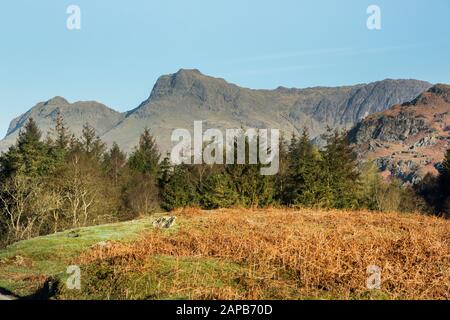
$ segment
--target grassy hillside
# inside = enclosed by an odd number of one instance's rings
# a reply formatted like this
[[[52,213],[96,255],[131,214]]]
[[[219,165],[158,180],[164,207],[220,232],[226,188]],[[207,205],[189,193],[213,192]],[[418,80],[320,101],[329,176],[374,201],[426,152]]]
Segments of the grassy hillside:
[[[0,288],[3,288],[22,296],[32,294],[42,286],[45,281],[51,277],[64,278],[67,267],[72,264],[81,253],[97,243],[108,240],[117,241],[130,241],[138,238],[138,235],[146,230],[152,230],[152,219],[148,218],[129,222],[91,227],[75,230],[68,231],[48,236],[31,239],[26,241],[22,241],[10,246],[5,250],[0,251]]]
[[[58,283],[55,298],[60,299],[319,299],[450,299],[450,243],[450,224],[448,220],[425,216],[359,212],[303,210],[227,210],[205,211],[187,209],[172,213],[178,217],[176,225],[168,230],[155,230],[152,226],[153,217],[126,223],[87,228],[20,242],[0,252],[0,287],[24,296],[33,294],[50,279]],[[81,265],[81,290],[68,290],[65,284],[66,268],[70,265]],[[381,290],[368,290],[366,284],[368,277],[367,268],[373,264],[381,268]],[[102,241],[109,241],[102,246],[94,245]]]

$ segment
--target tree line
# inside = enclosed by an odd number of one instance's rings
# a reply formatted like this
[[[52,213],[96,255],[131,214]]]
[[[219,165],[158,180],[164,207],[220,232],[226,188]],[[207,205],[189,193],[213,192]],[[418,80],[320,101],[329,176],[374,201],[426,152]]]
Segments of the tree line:
[[[258,207],[277,206],[349,209],[366,209],[379,211],[424,212],[448,212],[450,201],[450,150],[446,156],[439,177],[428,177],[416,188],[402,186],[399,181],[386,182],[381,178],[375,165],[369,162],[360,166],[344,132],[329,130],[324,137],[326,144],[321,150],[313,145],[306,130],[299,136],[293,135],[289,141],[282,139],[280,146],[280,170],[276,176],[264,176],[260,174],[261,165],[238,164],[208,165],[172,165],[167,157],[163,158],[149,129],[145,129],[140,138],[139,143],[129,155],[125,154],[115,142],[110,148],[96,135],[95,129],[88,124],[84,126],[81,135],[77,137],[70,133],[59,113],[53,129],[44,137],[34,120],[30,119],[20,132],[15,144],[0,156],[0,243],[5,244],[28,238],[86,226],[133,219],[139,216],[163,210],[171,210],[184,207],[199,207],[205,209],[236,207]]]

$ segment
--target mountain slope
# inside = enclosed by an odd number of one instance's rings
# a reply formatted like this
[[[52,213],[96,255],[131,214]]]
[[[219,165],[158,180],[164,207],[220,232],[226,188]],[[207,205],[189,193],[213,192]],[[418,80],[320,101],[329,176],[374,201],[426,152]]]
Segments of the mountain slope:
[[[396,176],[405,181],[414,183],[421,180],[426,173],[436,174],[445,152],[450,146],[450,85],[440,84],[434,86],[410,102],[396,105],[391,108],[380,113],[371,115],[357,125],[349,133],[350,141],[355,144],[358,153],[361,159],[375,159],[380,169],[384,171],[386,176]]]
[[[313,138],[322,134],[327,126],[349,128],[366,116],[386,109],[394,104],[409,101],[430,87],[430,83],[414,80],[385,80],[368,84],[333,88],[327,87],[320,87],[301,89],[291,89],[280,87],[274,90],[254,90],[240,87],[229,83],[222,79],[207,76],[196,70],[181,70],[174,74],[161,76],[156,83],[149,98],[136,108],[123,114],[117,112],[95,102],[78,102],[70,105],[64,98],[57,97],[44,103],[40,103],[29,111],[12,122],[6,139],[0,142],[0,151],[14,142],[18,132],[28,118],[33,117],[44,132],[53,126],[53,121],[56,115],[56,109],[60,110],[66,122],[74,133],[78,134],[83,123],[88,122],[97,129],[98,134],[109,144],[115,141],[129,153],[137,143],[140,134],[146,126],[152,131],[163,153],[171,149],[171,132],[177,128],[192,129],[195,120],[204,120],[204,128],[217,128],[221,129],[246,127],[257,128],[279,128],[289,137],[292,132],[297,132],[306,126],[310,131]]]
[[[149,98],[134,110],[130,111],[122,122],[103,137],[109,143],[116,141],[127,149],[137,143],[138,135],[146,126],[150,128],[164,151],[169,151],[171,132],[178,127],[192,130],[194,120],[204,120],[204,128],[217,128],[221,129],[246,127],[255,128],[279,128],[289,137],[292,132],[299,132],[304,126],[310,129],[313,138],[324,132],[326,126],[349,128],[366,115],[383,110],[394,104],[408,101],[430,87],[430,83],[413,80],[386,80],[365,85],[330,88],[321,87],[302,89],[289,89],[281,87],[275,90],[255,90],[239,87],[222,79],[205,76],[197,70],[181,70],[174,74],[160,77],[155,85]]]

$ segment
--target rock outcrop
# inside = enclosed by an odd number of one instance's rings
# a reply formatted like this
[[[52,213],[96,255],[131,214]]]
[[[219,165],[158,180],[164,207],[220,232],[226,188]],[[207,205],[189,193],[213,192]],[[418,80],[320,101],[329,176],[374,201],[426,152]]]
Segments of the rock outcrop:
[[[410,102],[396,105],[389,109],[372,115],[356,125],[349,133],[349,137],[355,148],[361,160],[370,159],[375,160],[381,170],[386,172],[386,176],[395,176],[406,182],[417,183],[428,173],[437,174],[437,170],[450,143],[450,85],[440,84],[434,86]]]

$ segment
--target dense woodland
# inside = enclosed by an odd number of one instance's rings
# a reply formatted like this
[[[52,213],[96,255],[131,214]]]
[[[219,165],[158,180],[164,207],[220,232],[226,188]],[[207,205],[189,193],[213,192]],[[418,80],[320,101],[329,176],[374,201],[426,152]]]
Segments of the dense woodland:
[[[353,209],[365,208],[376,211],[416,212],[445,215],[450,205],[450,149],[447,153],[439,177],[427,176],[422,183],[414,187],[403,186],[400,181],[383,182],[374,163],[358,164],[344,132],[329,130],[325,136],[326,146],[320,150],[311,143],[307,132],[281,141],[280,160],[280,172],[274,176],[264,176],[260,174],[260,165],[171,165],[167,157],[162,157],[148,129],[141,134],[139,145],[127,156],[115,143],[110,149],[96,136],[95,129],[86,124],[80,137],[75,137],[69,131],[59,114],[54,128],[44,136],[31,118],[19,135],[16,144],[0,156],[0,245],[5,245],[19,240],[85,226],[127,220],[162,210],[171,210],[182,207],[198,207],[206,209],[237,207],[255,207],[278,206]]]

